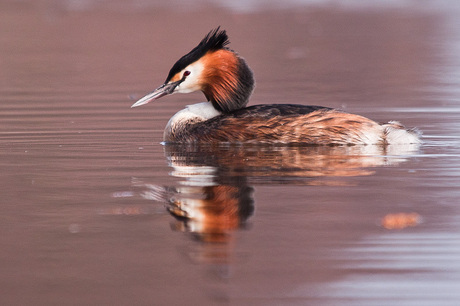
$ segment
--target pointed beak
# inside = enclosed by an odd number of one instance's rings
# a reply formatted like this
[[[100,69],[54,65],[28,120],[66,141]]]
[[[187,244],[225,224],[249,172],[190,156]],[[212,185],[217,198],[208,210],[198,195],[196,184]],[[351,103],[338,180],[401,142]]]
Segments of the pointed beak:
[[[179,85],[181,81],[175,81],[177,82],[173,82],[164,84],[142,98],[140,99],[131,106],[131,108],[137,107],[143,105],[167,95],[174,93],[174,89]]]

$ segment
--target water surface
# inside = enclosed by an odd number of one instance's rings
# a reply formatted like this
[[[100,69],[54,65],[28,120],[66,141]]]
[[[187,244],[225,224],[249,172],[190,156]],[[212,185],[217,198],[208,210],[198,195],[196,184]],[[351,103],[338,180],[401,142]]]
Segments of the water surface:
[[[460,213],[458,207],[460,172],[460,95],[460,46],[459,7],[447,1],[435,8],[408,1],[405,6],[342,6],[303,3],[285,7],[221,6],[218,2],[193,8],[168,6],[137,2],[107,4],[72,1],[8,1],[0,4],[0,157],[1,222],[0,281],[2,305],[180,305],[457,305],[460,301]],[[424,144],[419,147],[205,147],[161,145],[163,128],[171,115],[187,104],[203,101],[202,93],[172,96],[140,108],[129,109],[134,100],[162,83],[173,63],[218,24],[228,29],[233,48],[246,58],[256,75],[257,87],[250,103],[302,103],[341,108],[379,121],[398,120],[411,127],[416,126],[424,133]]]

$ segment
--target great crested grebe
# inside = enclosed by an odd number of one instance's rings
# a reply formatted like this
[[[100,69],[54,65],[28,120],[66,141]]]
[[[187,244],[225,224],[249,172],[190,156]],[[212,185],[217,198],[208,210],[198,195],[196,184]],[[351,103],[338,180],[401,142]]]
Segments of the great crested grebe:
[[[207,34],[199,44],[175,63],[169,73],[164,84],[134,103],[131,107],[137,107],[173,93],[187,93],[201,90],[208,101],[188,106],[174,115],[168,122],[164,132],[164,141],[180,143],[252,143],[324,145],[377,144],[381,145],[394,144],[409,144],[420,143],[419,132],[415,129],[409,130],[396,121],[380,124],[365,117],[326,107],[305,105],[281,104],[246,106],[254,87],[253,73],[244,59],[235,52],[226,47],[229,43],[226,32],[218,27]]]

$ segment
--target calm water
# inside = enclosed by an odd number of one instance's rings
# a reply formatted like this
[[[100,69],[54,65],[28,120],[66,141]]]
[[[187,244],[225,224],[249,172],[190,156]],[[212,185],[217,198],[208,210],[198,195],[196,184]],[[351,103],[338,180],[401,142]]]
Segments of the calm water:
[[[261,7],[256,0],[246,7],[242,1],[231,6],[209,5],[188,6],[178,0],[168,6],[142,1],[122,2],[80,1],[4,1],[0,3],[0,244],[0,301],[2,305],[454,305],[460,304],[460,17],[460,7],[453,1],[425,7],[416,1],[402,5],[361,7],[351,0],[347,6],[313,3],[286,2],[286,6]],[[169,117],[186,104],[204,101],[203,94],[175,95],[140,108],[129,109],[133,101],[162,83],[173,63],[199,41],[205,33],[219,24],[228,30],[233,48],[245,57],[255,72],[257,87],[250,104],[269,103],[301,103],[337,107],[381,121],[398,120],[409,126],[416,126],[425,134],[422,147],[393,147],[386,150],[376,147],[293,148],[223,148],[162,146],[162,131]]]

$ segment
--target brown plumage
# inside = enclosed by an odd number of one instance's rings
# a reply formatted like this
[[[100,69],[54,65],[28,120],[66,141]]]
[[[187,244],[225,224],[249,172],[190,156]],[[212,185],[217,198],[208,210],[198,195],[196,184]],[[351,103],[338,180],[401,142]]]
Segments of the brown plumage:
[[[266,112],[290,107],[292,105],[271,105],[272,109],[262,106],[266,109],[254,113],[238,112],[218,116],[203,122],[196,122],[187,126],[179,127],[173,131],[167,141],[176,142],[197,142],[202,143],[223,142],[246,143],[280,143],[325,145],[338,144],[367,144],[375,142],[373,138],[379,138],[382,144],[384,144],[382,127],[374,121],[358,115],[345,113],[332,109],[325,108],[311,111],[310,113],[293,115],[269,114]],[[254,110],[261,106],[254,106],[247,109]]]
[[[208,101],[215,100],[218,105],[225,105],[225,101],[231,100],[231,94],[237,90],[238,86],[238,82],[237,75],[233,72],[238,70],[238,58],[234,56],[232,52],[227,50],[217,50],[219,51],[209,52],[202,59],[204,67],[212,67],[205,70],[202,77],[203,86],[202,90],[208,100]]]

